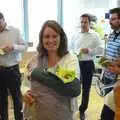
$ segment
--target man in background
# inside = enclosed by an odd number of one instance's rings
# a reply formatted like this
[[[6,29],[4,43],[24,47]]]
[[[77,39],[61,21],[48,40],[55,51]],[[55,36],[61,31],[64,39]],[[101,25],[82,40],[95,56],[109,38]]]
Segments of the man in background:
[[[9,91],[12,97],[13,101],[14,108],[14,112],[15,120],[23,120],[22,109],[22,103],[20,87],[21,83],[21,77],[19,69],[19,65],[18,65],[21,59],[21,52],[26,51],[27,46],[26,45],[20,35],[20,34],[19,30],[13,27],[7,26],[6,22],[5,21],[4,15],[1,12],[0,14],[0,112],[1,120],[8,120],[8,91]]]
[[[113,30],[113,31],[109,36],[109,37],[106,50],[105,53],[105,57],[108,59],[113,61],[113,63],[116,61],[120,61],[119,58],[120,60],[120,8],[114,8],[110,10],[110,18],[109,22],[111,27]],[[113,97],[113,91],[110,91],[114,88],[110,88],[109,90],[108,88],[106,92],[108,93],[106,97],[105,98],[105,103],[102,110],[101,115],[101,120],[107,120],[108,118],[108,114],[109,116],[109,120],[114,120],[115,114],[114,110],[112,106],[115,106],[113,105],[109,105],[109,103],[113,103],[114,101],[111,102],[111,94]],[[115,83],[117,81],[118,75],[119,73],[115,71],[120,68],[115,67],[113,71],[113,67],[111,70],[111,67],[109,67],[105,69],[104,76],[104,80],[106,84]],[[116,99],[119,94],[119,92],[117,96],[117,94],[118,90],[116,93],[117,88],[116,90],[116,87],[114,93],[115,91],[115,100],[117,100],[117,104],[119,100]],[[120,107],[118,106],[117,106],[118,108]]]
[[[81,73],[82,89],[82,99],[81,104],[79,108],[80,114],[80,118],[81,120],[85,120],[85,111],[87,110],[88,106],[90,91],[92,80],[93,73],[94,71],[94,67],[93,56],[98,55],[103,53],[103,49],[101,45],[101,41],[99,35],[94,31],[90,29],[90,25],[91,19],[89,14],[83,14],[82,16],[81,14],[80,20],[81,28],[79,32],[75,34],[75,35],[72,40],[74,43],[74,45],[72,44],[74,51],[77,52],[78,56],[79,62]]]

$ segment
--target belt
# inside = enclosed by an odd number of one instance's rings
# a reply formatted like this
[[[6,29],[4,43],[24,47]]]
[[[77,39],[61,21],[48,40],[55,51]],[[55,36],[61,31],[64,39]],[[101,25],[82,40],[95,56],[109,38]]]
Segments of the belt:
[[[8,67],[4,66],[0,66],[0,71],[2,71],[11,70],[19,67],[18,63],[17,65],[10,66]]]

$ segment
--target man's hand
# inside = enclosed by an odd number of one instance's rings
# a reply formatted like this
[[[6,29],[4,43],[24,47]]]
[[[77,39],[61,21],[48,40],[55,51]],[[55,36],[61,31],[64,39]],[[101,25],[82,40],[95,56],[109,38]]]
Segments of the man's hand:
[[[9,53],[9,52],[13,51],[14,47],[13,49],[13,45],[4,45],[6,46],[2,47],[2,49],[5,53]]]
[[[81,52],[85,54],[88,54],[89,51],[88,48],[84,48],[80,49],[80,53]]]

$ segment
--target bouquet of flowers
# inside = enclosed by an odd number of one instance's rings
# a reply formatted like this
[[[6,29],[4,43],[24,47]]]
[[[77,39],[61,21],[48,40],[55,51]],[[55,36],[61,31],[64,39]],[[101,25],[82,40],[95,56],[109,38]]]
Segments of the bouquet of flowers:
[[[63,80],[64,83],[68,83],[72,82],[75,78],[76,77],[76,73],[75,70],[70,69],[72,70],[68,69],[62,68],[58,66],[55,73],[57,77],[58,76],[61,80]]]

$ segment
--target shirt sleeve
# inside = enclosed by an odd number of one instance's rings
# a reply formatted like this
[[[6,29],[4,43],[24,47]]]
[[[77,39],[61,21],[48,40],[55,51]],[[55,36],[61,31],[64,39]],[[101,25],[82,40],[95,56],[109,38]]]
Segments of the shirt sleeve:
[[[64,63],[63,63],[65,68],[67,69],[74,70],[75,70],[76,74],[76,76],[79,80],[80,78],[80,71],[78,59],[76,55],[69,53],[66,57]]]
[[[26,42],[23,40],[19,30],[17,30],[17,37],[16,44],[14,44],[14,50],[18,52],[23,52],[27,51],[28,46]]]
[[[95,35],[93,46],[93,48],[89,49],[89,53],[93,56],[98,55],[103,55],[104,53],[104,41],[102,41],[97,33]]]

